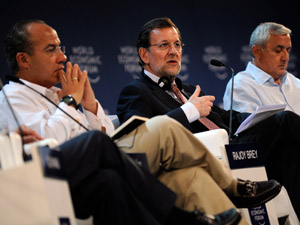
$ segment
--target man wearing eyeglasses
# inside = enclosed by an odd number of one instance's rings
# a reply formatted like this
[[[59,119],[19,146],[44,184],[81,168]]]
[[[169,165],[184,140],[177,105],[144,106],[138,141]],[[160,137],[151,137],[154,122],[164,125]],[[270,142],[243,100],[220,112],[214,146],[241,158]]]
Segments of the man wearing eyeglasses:
[[[64,73],[64,65],[67,59],[65,52],[65,48],[60,46],[60,40],[55,30],[44,22],[39,20],[29,20],[16,23],[8,34],[5,40],[5,48],[6,54],[12,73],[22,81],[25,85],[15,82],[10,81],[5,87],[6,92],[12,104],[26,125],[37,132],[40,136],[54,138],[60,143],[76,135],[85,131],[84,127],[92,129],[97,129],[101,128],[108,133],[113,131],[113,125],[96,99],[88,78],[87,71],[82,71],[77,64],[72,65],[70,61],[66,63],[66,70]],[[40,92],[70,115],[77,121],[73,120],[35,91]],[[59,83],[61,84],[61,89],[53,86]],[[84,114],[79,110],[77,110],[81,104]],[[76,123],[76,121],[81,123],[83,127]]]
[[[230,114],[229,112],[213,104],[215,97],[204,95],[199,86],[181,83],[176,76],[180,73],[182,50],[182,41],[180,31],[172,21],[168,18],[156,18],[146,23],[140,31],[136,45],[142,69],[142,73],[140,78],[131,82],[123,88],[119,97],[117,109],[117,113],[121,123],[125,122],[129,118],[134,115],[150,118],[160,115],[167,115],[176,120],[189,130],[194,133],[205,131],[210,129],[221,128],[228,129]],[[237,136],[232,137],[232,142],[237,143],[244,143],[248,142],[259,143],[267,172],[269,178],[277,180],[286,187],[298,217],[300,214],[300,205],[298,201],[300,197],[298,190],[300,187],[300,179],[299,175],[296,171],[299,166],[300,126],[300,117],[294,113],[289,111],[285,111],[276,114],[262,121],[256,125],[241,133]],[[239,113],[233,110],[232,123],[233,134],[236,131],[240,124],[250,113]],[[150,147],[145,145],[143,150],[149,155],[154,154]],[[185,163],[179,155],[178,160],[180,165]],[[129,137],[124,137],[120,142],[126,142]],[[139,142],[138,137],[135,137],[135,142]],[[177,189],[180,183],[175,185]],[[190,160],[191,163],[196,160]]]
[[[152,20],[145,24],[140,32],[137,43],[137,48],[140,59],[140,64],[142,67],[142,76],[139,81],[135,82],[124,88],[120,96],[117,110],[120,121],[123,122],[130,118],[133,115],[138,115],[150,118],[156,115],[166,114],[180,122],[191,130],[190,123],[196,120],[200,117],[206,117],[210,112],[215,96],[208,96],[198,97],[200,93],[199,85],[189,99],[186,94],[183,100],[172,90],[172,86],[176,85],[182,88],[182,84],[179,79],[174,78],[179,74],[181,67],[181,60],[183,43],[179,29],[176,26],[169,18],[158,18]],[[186,90],[188,87],[184,87]]]

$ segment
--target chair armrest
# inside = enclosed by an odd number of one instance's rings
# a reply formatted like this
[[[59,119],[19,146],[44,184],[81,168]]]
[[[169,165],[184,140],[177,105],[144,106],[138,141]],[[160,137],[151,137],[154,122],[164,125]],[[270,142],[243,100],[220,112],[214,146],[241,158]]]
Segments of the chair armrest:
[[[120,126],[120,122],[117,116],[118,115],[107,115],[110,120],[111,120],[113,124],[115,129],[116,129]]]
[[[225,147],[229,142],[228,139],[228,135],[225,129],[214,129],[216,130],[211,130],[203,132],[196,133],[194,134],[208,149],[213,155],[220,159],[227,165],[228,165]]]
[[[31,149],[34,148],[48,145],[50,147],[48,148],[53,148],[57,146],[58,144],[57,140],[56,140],[52,138],[49,138],[39,141],[27,144],[24,145],[24,149],[26,154],[31,154]]]

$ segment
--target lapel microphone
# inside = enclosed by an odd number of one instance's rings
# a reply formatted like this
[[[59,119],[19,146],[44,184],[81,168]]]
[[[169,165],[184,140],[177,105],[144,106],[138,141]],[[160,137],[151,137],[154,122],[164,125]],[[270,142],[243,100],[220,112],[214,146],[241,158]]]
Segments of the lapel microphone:
[[[79,125],[87,131],[89,131],[89,129],[87,128],[82,124],[74,118],[68,113],[60,107],[46,96],[43,94],[39,92],[31,87],[27,85],[23,82],[16,76],[11,75],[7,75],[6,78],[7,80],[15,82],[23,85],[35,92],[42,96],[44,98],[49,102],[54,105],[54,106],[60,110],[66,115]]]

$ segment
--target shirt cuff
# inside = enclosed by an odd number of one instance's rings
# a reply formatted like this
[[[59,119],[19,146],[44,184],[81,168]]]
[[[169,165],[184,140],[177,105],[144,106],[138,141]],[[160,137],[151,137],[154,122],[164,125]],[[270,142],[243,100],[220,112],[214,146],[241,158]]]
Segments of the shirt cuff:
[[[95,115],[92,113],[88,111],[83,108],[83,110],[89,124],[89,127],[93,129],[101,130],[101,128],[103,125],[106,129],[106,133],[109,134],[113,132],[114,131],[114,127],[111,121],[106,115],[102,107],[98,101],[96,100],[98,105],[97,110],[97,115]]]
[[[190,102],[186,102],[185,104],[181,106],[181,107],[185,114],[189,122],[190,123],[191,123],[199,119],[200,118],[200,114],[196,107]]]

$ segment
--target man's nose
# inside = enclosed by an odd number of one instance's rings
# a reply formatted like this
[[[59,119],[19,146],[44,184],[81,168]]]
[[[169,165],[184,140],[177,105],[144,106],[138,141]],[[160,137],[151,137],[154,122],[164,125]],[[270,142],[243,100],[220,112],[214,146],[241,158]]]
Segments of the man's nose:
[[[58,62],[66,62],[67,58],[67,57],[63,51],[61,50],[60,49],[57,53],[58,55],[57,59],[58,57]]]
[[[288,61],[289,59],[289,54],[290,54],[287,50],[283,50],[285,51],[281,51],[283,52],[281,58],[283,60]]]
[[[179,52],[174,45],[170,44],[169,47],[169,53],[174,54],[180,53]]]

